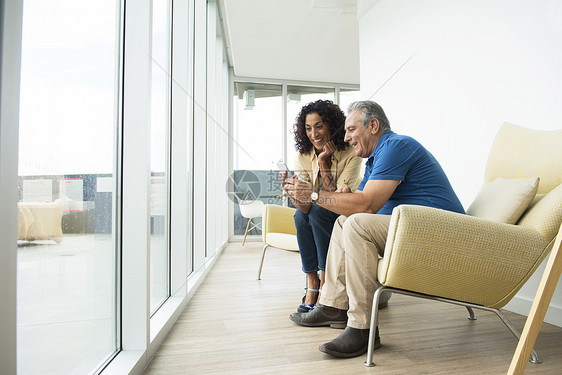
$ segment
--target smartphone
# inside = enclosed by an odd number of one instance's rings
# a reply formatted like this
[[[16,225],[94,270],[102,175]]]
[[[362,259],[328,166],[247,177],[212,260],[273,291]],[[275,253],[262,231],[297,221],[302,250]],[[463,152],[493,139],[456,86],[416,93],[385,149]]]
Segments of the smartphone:
[[[285,171],[289,172],[289,169],[286,163],[282,161],[278,161],[276,164],[279,170],[281,171]]]

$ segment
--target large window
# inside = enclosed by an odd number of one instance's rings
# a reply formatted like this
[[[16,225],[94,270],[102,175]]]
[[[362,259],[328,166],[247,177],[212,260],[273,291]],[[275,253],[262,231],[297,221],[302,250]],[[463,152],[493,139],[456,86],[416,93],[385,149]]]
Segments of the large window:
[[[117,0],[89,2],[72,0],[26,0],[24,4],[20,100],[18,236],[17,291],[17,310],[18,374],[51,374],[90,373],[116,352],[120,345],[117,334],[118,298],[117,254],[119,250],[116,232],[119,218],[116,214],[118,177],[116,173],[118,162],[119,97],[120,5]]]
[[[280,192],[277,174],[275,170],[275,163],[283,158],[283,125],[282,86],[278,85],[247,83],[240,83],[236,82],[234,88],[235,93],[233,106],[234,136],[235,143],[234,154],[233,192],[230,196],[237,204],[243,200],[261,200],[266,203],[277,203],[281,201],[276,197]],[[238,204],[234,205],[234,234],[244,234],[249,219],[241,216]],[[256,234],[259,227],[257,227],[249,233]]]
[[[171,61],[170,57],[171,47],[170,18],[170,0],[153,0],[152,25],[152,57],[151,61],[152,69],[151,104],[151,168],[150,187],[151,185],[150,228],[151,239],[150,244],[150,309],[153,314],[156,310],[169,295],[169,205],[170,178],[169,173],[170,153],[169,149],[170,127]]]
[[[274,167],[274,163],[282,158],[282,144],[279,140],[283,133],[282,124],[282,85],[256,84],[236,83],[233,108],[234,112],[236,146],[234,151],[235,169],[258,170],[270,170]]]
[[[346,115],[347,115],[347,109],[348,107],[351,103],[362,99],[360,95],[360,91],[357,89],[350,89],[342,88],[339,92],[339,105]]]
[[[230,196],[239,204],[242,198],[246,200],[256,199],[271,204],[287,204],[287,199],[283,199],[277,162],[283,160],[292,171],[296,154],[293,130],[293,125],[298,114],[303,106],[319,99],[330,100],[336,103],[342,103],[341,107],[344,113],[350,102],[360,99],[358,87],[343,87],[331,85],[325,85],[274,83],[260,83],[243,80],[234,81],[233,112],[233,171],[230,188],[234,190]],[[233,214],[233,227],[235,235],[244,235],[249,220],[241,215],[239,205],[235,203]],[[257,225],[247,234],[252,235],[260,234],[259,218],[255,218]]]
[[[230,72],[216,0],[162,0],[144,1],[24,0],[2,1],[0,44],[1,94],[0,141],[0,214],[2,318],[0,341],[0,372],[25,374],[66,374],[129,373],[144,368],[199,285],[229,239],[229,203],[224,188],[231,162],[225,150],[229,149]]]

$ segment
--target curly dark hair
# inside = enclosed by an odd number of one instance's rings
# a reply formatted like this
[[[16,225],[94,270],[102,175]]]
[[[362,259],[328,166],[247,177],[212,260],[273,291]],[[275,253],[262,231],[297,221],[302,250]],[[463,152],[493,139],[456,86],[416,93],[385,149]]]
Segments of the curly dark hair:
[[[341,151],[347,148],[348,144],[344,141],[345,135],[345,116],[342,110],[330,100],[318,100],[304,105],[295,120],[293,128],[296,150],[301,154],[309,153],[314,148],[306,133],[305,124],[306,116],[311,113],[316,113],[322,118],[323,122],[329,126],[331,134],[331,140],[333,140],[337,150]]]

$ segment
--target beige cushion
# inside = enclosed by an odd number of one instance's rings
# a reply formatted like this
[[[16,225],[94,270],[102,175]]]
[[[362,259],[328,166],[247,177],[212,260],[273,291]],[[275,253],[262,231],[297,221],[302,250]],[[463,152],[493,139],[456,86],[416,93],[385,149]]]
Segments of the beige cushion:
[[[543,196],[537,196],[518,222],[518,225],[526,226],[534,229],[542,235],[546,239],[550,241],[554,239],[560,228],[560,224],[562,220],[562,184]]]
[[[295,251],[299,251],[299,249],[296,236],[294,235],[282,233],[267,233],[266,235],[265,242],[269,245],[281,249]]]
[[[507,179],[499,177],[482,188],[474,201],[466,211],[468,215],[474,216],[508,224],[515,224],[525,211],[532,201],[537,192],[539,182],[539,178],[515,179]]]

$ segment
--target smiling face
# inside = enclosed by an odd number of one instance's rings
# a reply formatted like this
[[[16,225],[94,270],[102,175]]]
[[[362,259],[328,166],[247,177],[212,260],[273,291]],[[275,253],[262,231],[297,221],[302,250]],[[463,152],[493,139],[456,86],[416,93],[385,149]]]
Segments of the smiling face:
[[[345,123],[346,134],[345,135],[345,141],[349,143],[354,149],[356,156],[363,158],[367,158],[371,155],[375,148],[379,138],[382,133],[379,130],[379,124],[378,119],[374,118],[370,121],[366,129],[361,119],[362,111],[357,109],[348,114]]]
[[[330,140],[331,134],[330,126],[328,124],[324,123],[322,117],[317,113],[313,112],[308,114],[305,119],[305,126],[306,134],[308,138],[318,153],[322,151],[325,144]]]

